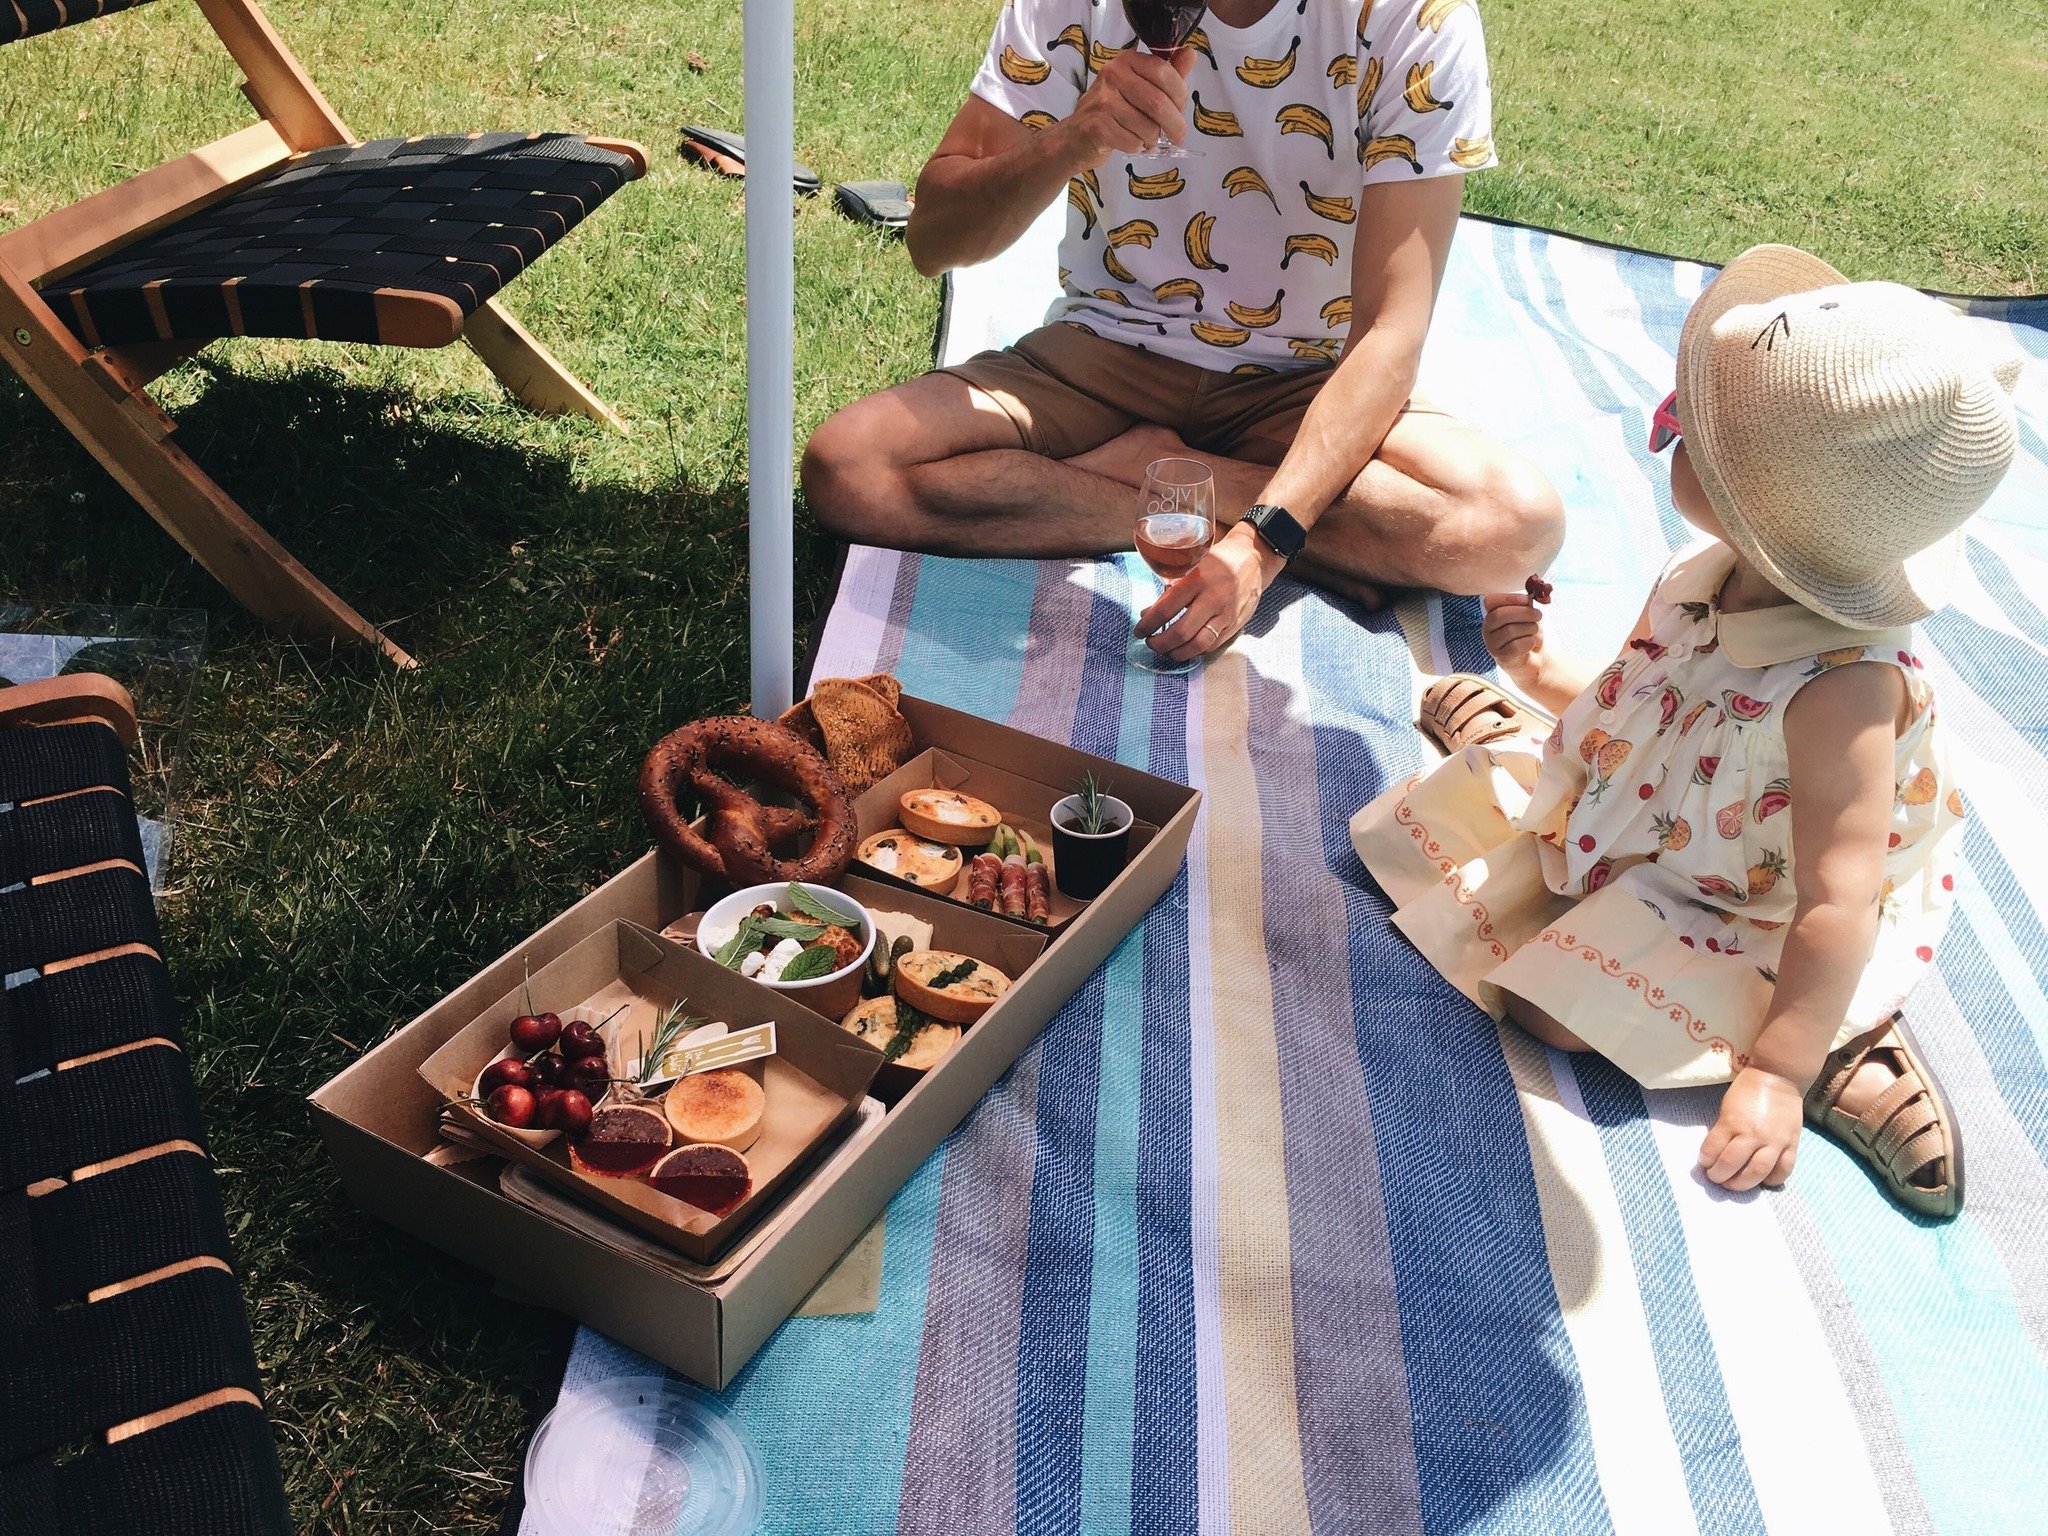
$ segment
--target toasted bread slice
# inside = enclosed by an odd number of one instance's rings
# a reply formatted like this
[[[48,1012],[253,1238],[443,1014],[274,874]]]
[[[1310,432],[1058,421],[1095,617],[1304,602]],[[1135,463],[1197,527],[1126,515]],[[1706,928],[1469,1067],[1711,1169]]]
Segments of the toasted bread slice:
[[[899,828],[892,828],[872,835],[860,845],[857,857],[863,864],[927,890],[949,892],[957,881],[963,866],[963,857],[958,847],[947,843],[929,841]]]
[[[677,1080],[664,1097],[664,1110],[678,1144],[695,1143],[716,1144],[740,1153],[753,1144],[761,1133],[765,1109],[765,1091],[750,1075],[732,1067],[696,1073]]]
[[[899,800],[900,821],[904,829],[928,841],[963,847],[985,847],[1003,818],[1000,812],[988,803],[955,790],[933,788],[906,792]]]
[[[885,1053],[905,1021],[897,997],[886,995],[864,1001],[844,1018],[841,1026]],[[924,1071],[937,1064],[959,1040],[962,1031],[957,1026],[928,1019],[914,1036],[908,1047],[892,1063],[911,1071]]]
[[[965,1025],[977,1019],[998,1001],[1011,985],[1010,978],[992,966],[967,956],[942,950],[928,950],[908,953],[895,962],[892,981],[897,995],[918,1011],[945,1022]]]

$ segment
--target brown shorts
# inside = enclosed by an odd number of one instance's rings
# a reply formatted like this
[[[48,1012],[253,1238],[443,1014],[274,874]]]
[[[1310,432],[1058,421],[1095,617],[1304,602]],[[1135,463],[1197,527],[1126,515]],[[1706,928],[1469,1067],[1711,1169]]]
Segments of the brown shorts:
[[[1262,464],[1278,464],[1291,445],[1312,400],[1335,371],[1334,365],[1318,365],[1271,374],[1242,376],[1202,368],[1094,335],[1061,322],[1031,331],[1008,349],[985,352],[944,370],[993,398],[1017,426],[1026,449],[1056,459],[1072,458],[1104,444],[1142,421],[1173,429],[1193,449]],[[1435,411],[1418,396],[1403,411]]]

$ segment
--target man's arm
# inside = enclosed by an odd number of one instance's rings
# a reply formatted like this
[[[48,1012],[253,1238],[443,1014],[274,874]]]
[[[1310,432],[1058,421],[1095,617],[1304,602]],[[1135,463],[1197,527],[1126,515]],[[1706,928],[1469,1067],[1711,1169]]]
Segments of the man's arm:
[[[1031,129],[982,98],[970,95],[920,174],[906,240],[915,269],[927,278],[992,257],[1011,245],[1072,178],[1101,165],[1113,153],[1135,153],[1151,145],[1162,132],[1176,144],[1187,134],[1185,71],[1193,66],[1195,52],[1184,48],[1173,60],[1127,50],[1102,69],[1069,115],[1041,131]]]
[[[1423,346],[1459,216],[1464,177],[1444,174],[1417,182],[1372,184],[1362,191],[1352,265],[1353,322],[1340,363],[1313,401],[1289,450],[1258,500],[1286,509],[1306,530],[1346,492],[1376,454],[1414,388]],[[1217,648],[1240,630],[1284,562],[1242,522],[1223,535],[1197,570],[1174,585],[1144,616],[1138,633],[1154,637],[1154,648],[1182,660]]]

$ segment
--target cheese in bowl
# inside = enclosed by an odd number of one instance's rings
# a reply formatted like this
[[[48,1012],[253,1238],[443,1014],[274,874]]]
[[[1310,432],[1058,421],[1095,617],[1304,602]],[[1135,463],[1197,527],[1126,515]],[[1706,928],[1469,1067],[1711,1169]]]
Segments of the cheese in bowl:
[[[893,963],[893,984],[896,995],[913,1008],[930,1017],[948,1023],[969,1024],[988,1011],[1012,985],[1009,977],[995,967],[966,955],[940,950],[908,952]]]

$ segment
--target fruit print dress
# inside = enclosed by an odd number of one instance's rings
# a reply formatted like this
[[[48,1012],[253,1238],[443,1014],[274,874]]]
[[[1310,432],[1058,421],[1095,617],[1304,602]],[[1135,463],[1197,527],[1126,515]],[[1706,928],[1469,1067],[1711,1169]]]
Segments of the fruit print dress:
[[[1895,745],[1896,792],[1876,946],[1835,1043],[1883,1023],[1928,972],[1949,913],[1964,813],[1911,630],[1850,630],[1796,604],[1722,616],[1714,600],[1733,567],[1733,553],[1718,541],[1679,556],[1650,598],[1650,629],[1569,706],[1551,738],[1470,748],[1363,808],[1351,823],[1356,851],[1396,905],[1395,922],[1446,977],[1499,1020],[1507,992],[1531,1001],[1648,1087],[1723,1083],[1742,1065],[1770,1005],[1785,934],[1797,907],[1791,872],[1797,801],[1782,726],[1786,707],[1804,684],[1832,667],[1869,660],[1899,667],[1908,681],[1915,716]]]

